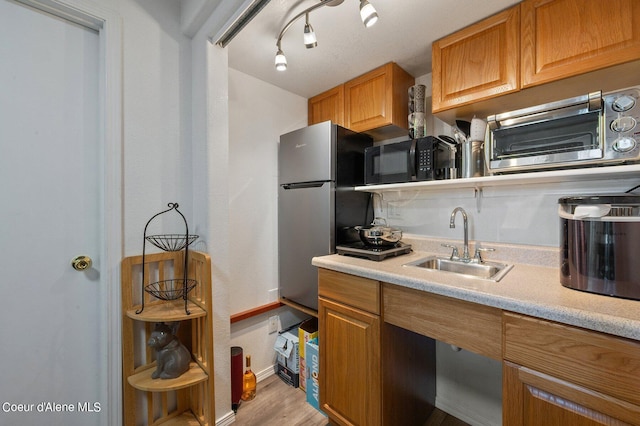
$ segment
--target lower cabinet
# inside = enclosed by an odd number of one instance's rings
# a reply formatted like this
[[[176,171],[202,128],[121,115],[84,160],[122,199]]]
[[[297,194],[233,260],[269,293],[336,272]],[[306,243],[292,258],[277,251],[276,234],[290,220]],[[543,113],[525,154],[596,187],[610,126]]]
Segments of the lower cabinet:
[[[560,425],[640,425],[640,343],[630,340],[548,321],[505,312],[504,316],[503,419],[503,425],[547,426]]]
[[[435,396],[435,340],[382,321],[382,282],[319,268],[319,339],[320,367],[319,374],[321,407],[331,420],[331,424],[361,426],[423,426],[434,408]]]
[[[371,307],[375,310],[375,300],[379,300],[379,282],[320,269],[319,290],[320,296],[318,310],[320,342],[320,398],[321,408],[335,424],[373,426],[381,425],[381,347],[380,342],[381,326],[380,317],[377,312],[371,312],[349,305],[351,299],[355,305],[367,306],[370,298],[372,302]]]
[[[324,269],[319,270],[320,401],[332,424],[370,426],[386,425],[423,426],[433,408],[435,397],[435,367],[434,338],[503,362],[503,426],[543,426],[640,425],[640,342],[586,329],[505,311],[487,306]]]
[[[503,425],[537,426],[592,425],[640,425],[640,416],[639,407],[609,396],[575,384],[513,363],[505,362],[503,370],[503,392],[504,396],[503,415]]]
[[[325,372],[320,382],[322,409],[341,425],[380,425],[381,410],[380,349],[380,320],[378,316],[320,298],[319,315],[321,320],[324,342],[320,353],[321,365],[320,370]]]

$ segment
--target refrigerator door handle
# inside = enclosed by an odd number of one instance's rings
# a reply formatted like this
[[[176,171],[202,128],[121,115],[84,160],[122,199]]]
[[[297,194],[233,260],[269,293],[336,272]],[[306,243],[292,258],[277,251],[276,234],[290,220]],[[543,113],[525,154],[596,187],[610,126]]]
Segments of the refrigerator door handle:
[[[286,190],[293,189],[311,188],[315,188],[322,187],[328,181],[314,181],[312,182],[305,182],[297,183],[281,184],[282,188]]]

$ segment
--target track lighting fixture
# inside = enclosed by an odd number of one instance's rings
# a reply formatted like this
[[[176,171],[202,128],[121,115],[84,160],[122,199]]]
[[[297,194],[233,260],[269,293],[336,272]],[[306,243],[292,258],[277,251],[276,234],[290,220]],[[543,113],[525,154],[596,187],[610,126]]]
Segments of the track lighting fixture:
[[[275,66],[278,71],[284,71],[287,67],[287,63],[286,58],[281,48],[281,42],[284,35],[294,22],[305,15],[305,23],[303,37],[306,48],[312,48],[317,46],[317,37],[309,21],[309,13],[316,9],[325,6],[337,6],[343,3],[345,0],[320,0],[320,2],[309,7],[301,12],[293,18],[283,27],[277,39],[277,53],[275,59]],[[368,0],[360,0],[360,15],[363,23],[367,28],[375,24],[379,18],[374,7],[370,4]]]
[[[306,13],[306,22],[304,28],[304,43],[307,49],[317,47],[317,39],[313,28],[309,22],[309,15],[310,14]]]

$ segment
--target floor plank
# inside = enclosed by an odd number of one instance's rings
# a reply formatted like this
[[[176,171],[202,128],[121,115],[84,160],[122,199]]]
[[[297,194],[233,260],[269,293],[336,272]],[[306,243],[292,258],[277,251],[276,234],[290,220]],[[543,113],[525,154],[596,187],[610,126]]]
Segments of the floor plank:
[[[433,412],[427,421],[423,426],[469,426],[468,424],[456,418],[437,408],[435,408]]]
[[[306,394],[298,388],[294,388],[286,384],[277,375],[272,375],[258,383],[256,397],[251,401],[242,401],[235,416],[235,425],[242,426],[328,426],[328,419],[313,407],[306,402]]]
[[[306,402],[306,396],[304,392],[297,388],[292,387],[286,384],[276,375],[272,375],[259,382],[257,386],[256,398],[251,401],[242,401],[236,414],[234,425],[243,426],[326,426],[330,423],[326,417]],[[469,426],[468,424],[436,408],[428,420],[423,426]]]

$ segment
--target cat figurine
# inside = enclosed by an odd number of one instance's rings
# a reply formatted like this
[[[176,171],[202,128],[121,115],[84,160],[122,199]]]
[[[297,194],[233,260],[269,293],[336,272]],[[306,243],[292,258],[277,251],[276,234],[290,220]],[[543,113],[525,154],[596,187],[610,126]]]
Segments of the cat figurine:
[[[156,358],[157,368],[152,374],[152,378],[170,379],[178,377],[189,370],[189,366],[191,359],[191,355],[189,351],[179,340],[176,334],[180,322],[175,322],[170,325],[163,323],[156,323],[155,327],[147,343],[148,346],[156,350]]]

